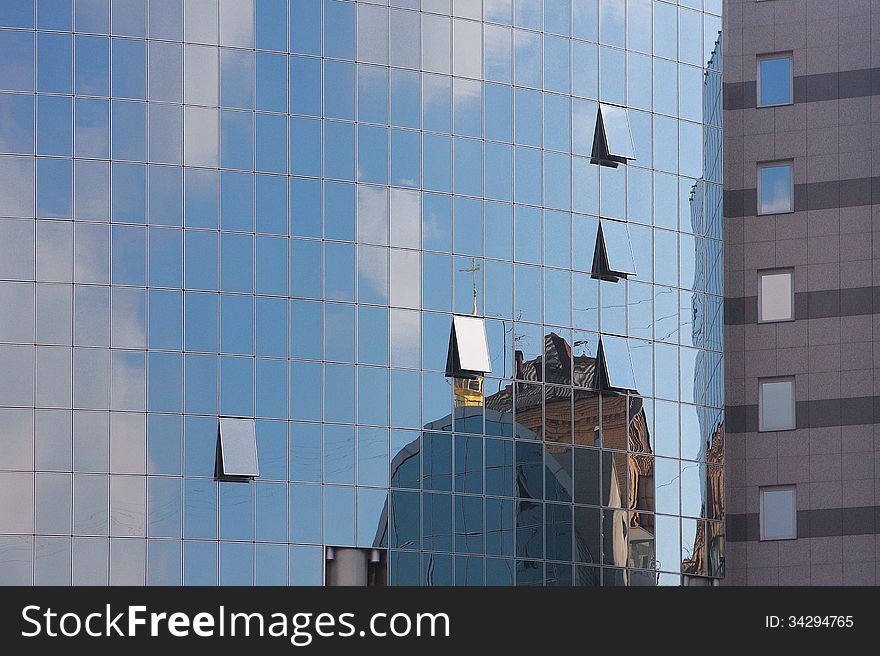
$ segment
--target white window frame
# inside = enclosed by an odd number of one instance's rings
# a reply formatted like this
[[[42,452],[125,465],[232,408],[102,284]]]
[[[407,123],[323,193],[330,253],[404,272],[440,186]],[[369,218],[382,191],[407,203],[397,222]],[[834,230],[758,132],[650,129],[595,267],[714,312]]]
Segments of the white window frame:
[[[759,487],[759,513],[760,541],[766,541],[793,540],[797,539],[797,489],[796,485],[782,485],[778,486]],[[765,534],[765,525],[764,496],[765,492],[779,492],[781,491],[790,491],[792,495],[792,524],[793,530],[792,534],[784,536],[777,536],[767,537]]]
[[[786,52],[769,53],[758,55],[756,59],[756,108],[763,108],[782,107],[794,104],[794,87],[793,83],[794,73],[794,68],[793,53],[790,51]],[[761,63],[765,61],[778,59],[787,59],[789,62],[789,101],[783,103],[761,104],[761,98],[762,81],[761,76]]]
[[[774,377],[758,378],[758,432],[774,432],[794,430],[797,428],[797,423],[796,406],[797,402],[796,397],[796,382],[794,376],[780,376]],[[791,408],[792,426],[785,428],[765,428],[763,425],[763,412],[764,408],[763,385],[767,383],[780,383],[783,382],[790,382],[792,390]]]
[[[779,269],[772,269],[760,270],[757,272],[758,280],[758,323],[780,323],[794,321],[796,317],[795,300],[795,272],[793,268],[783,268]],[[781,275],[787,274],[790,280],[790,303],[791,313],[788,318],[778,319],[767,319],[763,318],[763,276]]]
[[[793,213],[795,211],[794,182],[794,164],[793,160],[778,160],[778,161],[757,162],[757,200],[756,205],[757,215],[762,216]],[[768,168],[780,167],[783,166],[788,166],[791,170],[789,190],[790,205],[789,209],[781,211],[765,212],[762,209],[762,173],[763,169]]]

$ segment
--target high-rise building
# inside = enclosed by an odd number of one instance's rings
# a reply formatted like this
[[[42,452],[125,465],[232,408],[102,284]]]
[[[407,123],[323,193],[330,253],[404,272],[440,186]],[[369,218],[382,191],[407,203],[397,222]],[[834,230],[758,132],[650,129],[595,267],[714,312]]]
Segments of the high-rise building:
[[[775,0],[727,0],[725,7],[725,191],[727,431],[727,583],[777,585],[875,584],[877,578],[877,424],[878,418],[876,334],[878,250],[873,244],[878,162],[874,134],[877,73],[872,30],[880,17],[876,3],[858,0],[831,2]]]
[[[724,574],[721,156],[721,0],[20,0],[0,2],[0,502],[0,584],[678,585],[715,583]]]

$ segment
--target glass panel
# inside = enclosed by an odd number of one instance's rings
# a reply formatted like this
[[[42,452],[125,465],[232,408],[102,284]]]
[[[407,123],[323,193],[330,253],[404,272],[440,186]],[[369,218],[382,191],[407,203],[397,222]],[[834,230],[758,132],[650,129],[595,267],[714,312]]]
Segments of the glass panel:
[[[760,321],[782,321],[794,319],[793,294],[793,271],[784,272],[764,272],[760,273],[759,301]]]
[[[774,164],[772,165],[763,165],[759,167],[759,214],[765,214],[789,212],[794,210],[793,197],[792,164]]]
[[[796,518],[796,488],[782,488],[780,489],[761,489],[761,539],[767,540],[774,539],[793,539],[797,537]]]
[[[792,103],[792,60],[790,54],[759,59],[758,67],[759,101],[759,106],[783,105]]]
[[[626,275],[635,275],[636,271],[627,224],[620,222],[603,220],[600,225],[602,232],[608,267],[611,272]]]
[[[605,335],[601,339],[601,345],[604,361],[605,373],[608,385],[612,388],[626,390],[635,390],[636,388],[631,357],[626,339],[619,337],[613,337]]]
[[[795,392],[793,379],[786,380],[772,380],[760,382],[760,431],[786,430],[796,428],[795,417]]]
[[[632,137],[630,130],[628,114],[626,108],[602,104],[600,108],[600,114],[605,133],[606,142],[609,156],[628,160],[636,158]]]

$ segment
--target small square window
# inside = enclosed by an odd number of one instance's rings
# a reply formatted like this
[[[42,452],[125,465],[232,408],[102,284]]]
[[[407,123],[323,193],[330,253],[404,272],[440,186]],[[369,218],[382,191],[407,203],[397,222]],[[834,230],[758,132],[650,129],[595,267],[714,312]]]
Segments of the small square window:
[[[762,215],[792,212],[794,207],[793,166],[791,162],[778,162],[758,164],[758,213]]]
[[[255,430],[255,423],[253,419],[222,417],[220,421],[220,441],[218,474],[222,477],[243,478],[253,478],[259,476],[259,469]]]
[[[792,56],[790,53],[759,56],[758,61],[757,81],[758,89],[758,107],[765,107],[791,104],[793,100]]]
[[[474,378],[491,372],[491,366],[488,351],[485,326],[483,319],[471,316],[454,316],[451,328],[446,367],[446,375],[451,377]]]
[[[760,489],[760,540],[784,540],[797,538],[797,519],[796,486],[786,486],[784,487],[769,487]]]
[[[792,270],[758,271],[759,284],[758,289],[758,302],[759,314],[758,319],[760,323],[789,321],[794,319],[794,287]]]
[[[794,378],[759,379],[759,431],[764,432],[786,430],[796,429],[795,394]]]

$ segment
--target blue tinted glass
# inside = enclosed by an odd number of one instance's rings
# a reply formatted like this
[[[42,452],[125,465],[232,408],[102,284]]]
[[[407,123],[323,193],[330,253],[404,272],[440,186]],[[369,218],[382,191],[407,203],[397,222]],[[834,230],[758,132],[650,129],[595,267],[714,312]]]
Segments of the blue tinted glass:
[[[290,399],[291,415],[293,419],[309,421],[321,420],[322,410],[323,369],[321,363],[303,362],[292,362],[290,368]]]
[[[72,153],[72,99],[63,97],[45,96],[37,96],[37,150],[38,154],[68,156]],[[8,102],[18,105],[18,111],[22,109],[20,105],[27,96],[11,96],[17,100]]]
[[[321,359],[323,339],[322,333],[323,329],[323,321],[322,306],[320,302],[295,300],[290,302],[290,318],[291,322],[290,339],[290,357],[310,359]]]
[[[71,31],[73,14],[72,10],[73,0],[41,0],[37,5],[37,27],[41,29],[64,30]],[[31,15],[27,8],[29,3],[10,3],[10,7],[15,13],[15,18],[10,20],[10,24],[19,23],[13,26],[28,27],[27,21],[31,20]]]
[[[320,547],[291,546],[289,552],[290,585],[298,585],[319,586],[323,583],[324,550]]]
[[[0,57],[6,64],[0,75],[0,88],[11,90],[34,91],[34,33],[29,33],[4,30],[0,32]]]
[[[254,362],[252,358],[225,356],[220,358],[220,414],[235,416],[252,416],[254,412]]]
[[[355,544],[355,489],[348,487],[324,486],[324,540],[329,544],[345,546]]]
[[[237,295],[221,294],[220,299],[221,333],[221,352],[247,354],[253,352],[253,297]]]
[[[325,366],[324,379],[324,417],[326,421],[341,422],[353,422],[355,415],[354,399],[355,387],[355,370],[353,366],[345,365],[329,365]]]
[[[254,486],[237,482],[220,482],[220,539],[247,540],[253,539],[254,507],[253,509]]]
[[[254,152],[253,141],[253,116],[250,112],[230,111],[222,111],[221,116],[221,163],[224,168],[252,169]]]
[[[792,164],[779,164],[777,165],[764,165],[759,168],[759,186],[760,190],[759,213],[764,214],[771,213],[788,212],[794,209],[792,194]]]
[[[190,541],[184,541],[184,585],[205,586],[218,585],[218,544],[210,542]]]
[[[321,210],[321,184],[319,180],[296,178],[290,178],[290,217],[291,233],[297,236],[320,237],[322,221]]]
[[[324,189],[324,209],[325,219],[324,234],[326,238],[342,240],[353,241],[355,233],[355,217],[356,189],[355,185],[333,182],[325,182]]]
[[[288,426],[286,422],[272,421],[257,421],[256,426],[256,434],[261,478],[268,480],[287,480],[288,474]]]
[[[256,228],[257,232],[277,234],[287,234],[288,203],[286,178],[280,176],[258,175],[255,178],[255,202]]]
[[[355,273],[355,249],[353,245],[328,243],[325,246],[325,271],[324,292],[327,299],[331,300],[354,301]]]
[[[287,261],[288,240],[286,238],[261,236],[256,239],[256,259],[257,263],[256,280],[256,293],[267,294],[286,295],[288,278]]]
[[[70,35],[46,33],[39,33],[37,41],[37,90],[42,92],[57,93],[71,93],[72,87],[72,39]]]
[[[112,39],[112,78],[111,82],[112,94],[117,97],[144,99],[146,91],[146,42],[141,40],[123,39]]]
[[[249,235],[223,233],[221,238],[220,271],[221,287],[222,291],[245,292],[253,292],[253,237]]]
[[[227,542],[220,542],[220,585],[253,585],[254,561],[253,563],[254,545],[250,544]]]
[[[268,541],[285,541],[288,535],[287,524],[288,508],[287,510],[288,492],[287,485],[283,483],[256,483],[256,539]]]
[[[217,410],[217,400],[218,362],[217,355],[206,355],[186,354],[184,362],[185,373],[184,384],[185,390],[184,407],[185,411],[191,412],[215,414]]]
[[[294,422],[290,424],[289,437],[290,448],[289,469],[290,480],[301,481],[320,482],[322,474],[322,432],[320,424],[302,424]]]
[[[179,412],[181,407],[182,385],[181,358],[179,354],[155,352],[151,352],[149,356],[148,369],[148,407],[149,411],[166,412]]]
[[[326,121],[324,125],[324,175],[329,178],[345,180],[355,180],[355,132],[354,125],[349,123],[341,123]],[[416,157],[416,166],[418,161]]]
[[[184,487],[184,537],[190,538],[217,539],[218,533],[218,485],[214,480],[196,479],[186,479]]]
[[[255,168],[260,171],[279,173],[286,173],[288,164],[285,139],[278,139],[279,134],[283,135],[287,126],[285,117],[258,113],[256,117],[255,134],[256,139]]]
[[[111,213],[114,219],[120,222],[145,223],[146,211],[146,168],[141,165],[114,163],[111,167]]]
[[[321,112],[321,59],[294,56],[290,58],[289,68],[290,80],[290,112],[296,114],[320,116]]]
[[[325,309],[324,329],[326,338],[326,348],[325,355],[328,360],[347,362],[353,362],[355,358],[355,306],[349,304],[327,303]]]
[[[297,240],[291,240],[291,249],[290,269],[291,277],[291,295],[315,298],[321,298],[321,243],[317,241]]]
[[[149,415],[147,422],[147,474],[158,474],[179,475],[181,471],[183,453],[182,448],[182,423],[179,417],[167,415]]]
[[[443,192],[452,192],[452,172],[451,141],[449,137],[425,133],[423,137],[422,165],[423,171],[423,185],[425,189]]]
[[[69,161],[50,159],[39,159],[37,165],[37,215],[43,217],[72,218],[72,167]]]
[[[245,51],[226,49],[220,49],[220,70],[221,78],[220,83],[221,95],[220,102],[221,106],[248,109],[253,108],[253,89],[254,61],[253,54]]]
[[[361,307],[359,311],[358,336],[358,358],[360,362],[372,364],[389,364],[389,348],[388,339],[389,335],[388,312],[387,308]]]
[[[353,427],[337,426],[326,426],[324,432],[324,482],[334,483],[355,484],[355,435]]]
[[[185,234],[185,287],[192,289],[199,289],[216,290],[218,281],[218,235],[214,233],[188,230]]]
[[[324,72],[325,89],[324,106],[324,113],[328,117],[353,120],[355,116],[355,83],[356,69],[354,63],[331,61],[326,61]],[[366,120],[368,116],[361,117]]]
[[[181,536],[182,512],[182,490],[181,479],[177,478],[149,477],[147,486],[148,534],[152,537],[177,537]]]
[[[288,80],[287,55],[258,52],[256,56],[256,108],[263,111],[282,112],[287,112],[287,86]]]
[[[34,4],[33,0],[21,0],[21,1],[4,5],[0,10],[0,26],[6,27],[33,28],[34,14]],[[57,11],[59,7],[53,7]],[[69,13],[69,6],[67,12]]]
[[[454,168],[455,174],[454,189],[457,194],[476,196],[482,196],[482,142],[478,140],[455,138],[454,143]]]
[[[428,74],[422,74],[422,99],[423,129],[438,132],[451,132],[451,111],[452,103],[450,78],[443,76]]]
[[[388,132],[386,128],[367,126],[359,126],[358,133],[358,179],[362,182],[381,184],[388,184]]]
[[[492,117],[492,121],[486,121],[486,137],[490,139],[508,142],[512,142],[512,96],[511,87],[492,84],[485,84],[485,107],[486,115]]]
[[[112,260],[111,270],[112,274],[112,283],[117,284],[145,285],[145,257],[146,246],[144,229],[135,227],[114,226],[112,232],[112,242],[111,246]]]
[[[354,59],[355,53],[355,36],[356,8],[352,4],[335,0],[324,0],[324,51],[326,56],[347,59]]]
[[[321,55],[321,0],[293,0],[290,4],[290,47],[292,52]]]
[[[287,50],[287,2],[283,0],[257,0],[256,4],[255,27],[256,47],[259,49],[281,51]]]
[[[82,98],[77,98],[75,102],[74,127],[74,155],[88,157],[105,158],[109,157],[109,102],[101,100]]]
[[[182,170],[175,167],[154,166],[148,168],[148,186],[149,222],[154,225],[162,225],[179,226],[183,223],[181,219],[182,205]]]
[[[192,227],[216,228],[219,214],[219,177],[216,171],[186,168],[185,181],[185,203],[186,225]]]
[[[391,125],[419,129],[421,121],[420,94],[420,76],[418,72],[392,69],[391,82]]]

